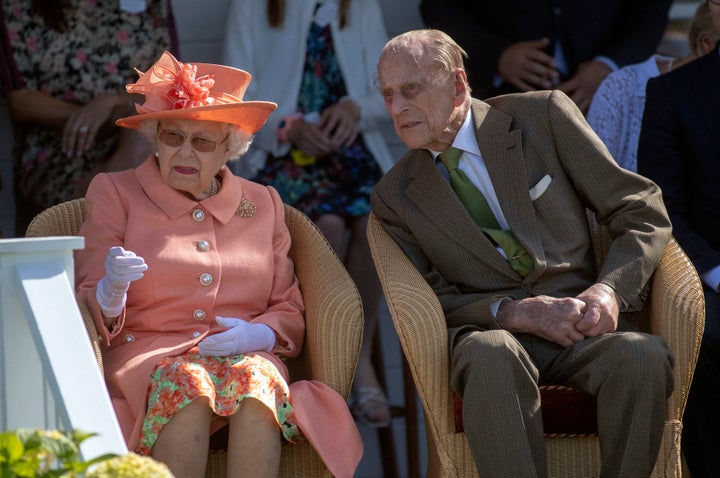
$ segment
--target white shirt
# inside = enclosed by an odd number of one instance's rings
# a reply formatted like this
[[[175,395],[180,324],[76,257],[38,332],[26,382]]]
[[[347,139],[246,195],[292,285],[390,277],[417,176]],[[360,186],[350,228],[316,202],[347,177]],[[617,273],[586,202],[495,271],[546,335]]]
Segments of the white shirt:
[[[488,172],[487,167],[482,157],[475,135],[472,119],[472,112],[469,111],[463,123],[454,140],[452,146],[463,151],[458,166],[468,177],[471,181],[482,193],[485,197],[494,215],[502,229],[507,230],[511,229],[503,213],[498,199]],[[435,159],[441,152],[431,151]],[[505,256],[504,252],[500,249],[501,254]]]
[[[452,147],[462,150],[463,153],[459,161],[458,166],[468,177],[471,181],[483,194],[500,227],[505,230],[510,229],[502,210],[487,169],[476,140],[472,119],[472,111],[468,111],[465,119],[453,142]],[[496,318],[499,307],[503,301],[512,300],[509,296],[493,302],[490,307],[492,316]],[[506,260],[507,256],[499,246],[495,248]],[[436,159],[440,152],[432,151],[431,152]]]

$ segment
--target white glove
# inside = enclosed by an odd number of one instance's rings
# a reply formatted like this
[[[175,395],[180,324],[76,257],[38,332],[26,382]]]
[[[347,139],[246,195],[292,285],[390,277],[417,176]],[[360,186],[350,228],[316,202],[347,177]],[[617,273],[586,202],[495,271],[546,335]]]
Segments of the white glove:
[[[97,285],[96,298],[104,315],[108,317],[118,317],[126,304],[127,292],[131,281],[139,280],[148,267],[142,257],[136,256],[132,251],[126,251],[120,246],[110,247],[105,260],[105,269],[106,273]]]
[[[215,316],[217,323],[229,329],[220,333],[212,335],[199,342],[198,346],[200,354],[214,356],[223,356],[241,354],[257,351],[272,351],[275,345],[276,339],[273,329],[264,324],[252,323],[236,318]]]

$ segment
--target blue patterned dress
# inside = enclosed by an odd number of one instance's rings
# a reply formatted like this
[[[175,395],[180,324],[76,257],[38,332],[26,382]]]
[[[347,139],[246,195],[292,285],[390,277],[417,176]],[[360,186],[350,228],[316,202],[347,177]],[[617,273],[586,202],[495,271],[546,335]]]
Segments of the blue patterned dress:
[[[301,210],[313,220],[324,214],[332,214],[344,217],[362,216],[370,212],[369,195],[382,174],[381,169],[366,147],[359,134],[355,143],[348,147],[341,146],[336,152],[303,166],[294,163],[292,153],[281,157],[275,157],[269,154],[264,165],[254,177],[254,181],[274,186],[285,202]],[[335,54],[329,26],[322,27],[313,22],[308,34],[306,60],[302,78],[297,109],[298,113],[321,112],[348,94]]]

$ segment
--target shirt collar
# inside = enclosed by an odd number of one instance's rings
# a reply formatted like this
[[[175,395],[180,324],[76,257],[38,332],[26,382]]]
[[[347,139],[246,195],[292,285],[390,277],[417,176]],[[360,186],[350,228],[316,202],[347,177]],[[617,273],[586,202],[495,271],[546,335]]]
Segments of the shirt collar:
[[[480,151],[477,142],[473,125],[472,116],[472,111],[470,108],[461,126],[453,141],[452,146],[461,150],[464,152],[468,152],[480,156]],[[440,152],[430,150],[431,153],[436,160]]]

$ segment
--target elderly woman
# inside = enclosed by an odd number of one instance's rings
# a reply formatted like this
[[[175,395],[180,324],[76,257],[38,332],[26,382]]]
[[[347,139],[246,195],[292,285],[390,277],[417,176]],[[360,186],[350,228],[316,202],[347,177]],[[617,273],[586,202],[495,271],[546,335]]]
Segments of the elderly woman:
[[[87,247],[76,256],[78,289],[104,339],[103,358],[109,392],[128,447],[166,463],[177,477],[204,477],[210,434],[229,423],[227,476],[276,476],[279,468],[281,437],[293,442],[305,431],[302,420],[314,420],[307,436],[335,475],[353,475],[362,445],[357,430],[349,435],[347,456],[330,456],[325,445],[337,439],[322,426],[355,427],[342,396],[322,384],[298,381],[288,387],[288,372],[281,359],[298,355],[304,336],[303,301],[288,253],[291,239],[284,221],[284,206],[275,190],[234,176],[225,163],[246,151],[253,136],[277,105],[261,101],[241,101],[251,77],[246,71],[214,64],[182,64],[166,52],[136,83],[127,86],[129,92],[145,95],[145,103],[136,106],[139,114],[118,120],[120,126],[142,130],[154,143],[156,152],[134,170],[98,175],[87,190],[87,221],[81,229]],[[293,390],[304,386],[302,403],[292,402]]]

